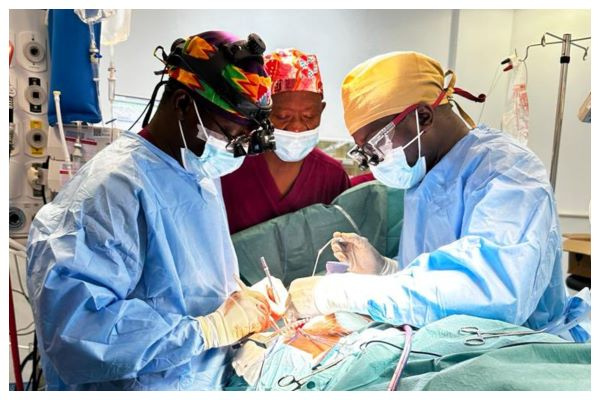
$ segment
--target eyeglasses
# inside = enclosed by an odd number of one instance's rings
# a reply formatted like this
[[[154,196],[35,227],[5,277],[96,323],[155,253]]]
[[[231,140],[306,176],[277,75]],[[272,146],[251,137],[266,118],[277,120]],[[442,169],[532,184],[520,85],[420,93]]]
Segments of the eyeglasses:
[[[368,140],[363,146],[355,145],[348,151],[347,156],[359,164],[360,170],[365,170],[370,166],[375,166],[384,161],[385,157],[393,148],[392,143],[393,132],[399,123],[406,118],[406,116],[417,108],[419,104],[413,104],[394,117],[392,121],[387,124]]]
[[[228,134],[226,129],[221,126],[215,118],[213,121],[221,132],[214,132],[220,134],[215,138],[227,143],[225,147],[228,152],[233,153],[234,157],[253,156],[269,150],[275,150],[276,146],[275,144],[274,129],[269,119],[263,119],[262,123],[255,120],[258,127],[247,134],[242,134],[238,136],[234,137]]]
[[[267,119],[260,123],[259,122],[259,127],[246,135],[241,135],[234,138],[230,138],[229,142],[226,147],[226,149],[234,154],[234,157],[250,156],[257,155],[266,151],[272,151],[276,149],[273,124]]]
[[[355,145],[348,151],[347,156],[359,164],[360,170],[366,170],[370,165],[375,166],[384,161],[384,157],[392,150],[392,135],[397,125],[410,113],[417,109],[419,104],[413,104],[394,117],[392,121],[385,126],[362,146]],[[436,108],[440,104],[441,100],[445,97],[448,89],[447,88],[442,90],[435,101],[431,105],[432,108]],[[461,89],[460,93],[465,93]],[[454,89],[458,92],[458,88]]]

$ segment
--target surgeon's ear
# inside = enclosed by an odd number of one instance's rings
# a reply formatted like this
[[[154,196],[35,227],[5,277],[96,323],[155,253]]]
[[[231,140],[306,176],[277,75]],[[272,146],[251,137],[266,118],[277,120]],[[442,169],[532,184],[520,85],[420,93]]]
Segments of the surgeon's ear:
[[[184,90],[178,88],[173,95],[173,104],[175,109],[176,117],[181,121],[185,119],[184,117],[188,110],[189,105],[190,101],[189,96]]]
[[[430,127],[433,123],[434,119],[434,115],[433,108],[429,104],[423,103],[417,107],[417,113],[418,111],[420,129],[425,130]]]
[[[321,104],[321,113],[323,112],[326,106],[326,102],[324,101],[322,101]]]

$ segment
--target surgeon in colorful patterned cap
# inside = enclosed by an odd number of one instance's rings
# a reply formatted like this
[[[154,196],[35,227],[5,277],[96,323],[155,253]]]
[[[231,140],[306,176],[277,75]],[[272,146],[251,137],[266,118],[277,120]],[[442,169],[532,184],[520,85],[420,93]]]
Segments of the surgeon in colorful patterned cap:
[[[270,118],[275,129],[276,149],[272,152],[265,152],[255,157],[246,158],[241,168],[221,179],[231,234],[286,213],[292,212],[316,203],[329,203],[338,195],[349,187],[349,178],[340,163],[316,147],[319,137],[319,128],[325,104],[323,100],[323,87],[317,57],[311,54],[306,54],[297,49],[282,49],[265,56],[266,69],[272,80],[273,109]]]
[[[166,85],[158,108],[141,133],[126,132],[85,164],[70,180],[55,199],[38,212],[29,234],[27,279],[44,373],[48,390],[220,390],[230,373],[231,346],[250,333],[267,328],[271,304],[265,295],[251,289],[241,290],[236,281],[239,271],[227,224],[218,178],[242,164],[244,152],[252,154],[270,146],[271,127],[267,118],[271,108],[270,79],[265,70],[263,56],[264,44],[255,33],[243,40],[224,32],[206,32],[175,41],[168,55],[163,53],[164,68],[158,74],[168,78],[156,87]]]

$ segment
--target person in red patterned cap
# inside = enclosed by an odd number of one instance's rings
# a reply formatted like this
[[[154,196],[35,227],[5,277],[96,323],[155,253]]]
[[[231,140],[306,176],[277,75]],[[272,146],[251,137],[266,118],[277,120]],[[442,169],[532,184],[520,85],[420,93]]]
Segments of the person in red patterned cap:
[[[270,118],[275,128],[276,149],[272,152],[265,152],[255,157],[246,157],[242,166],[232,173],[221,178],[223,194],[227,212],[230,230],[232,234],[280,215],[292,212],[316,203],[328,203],[350,186],[349,178],[340,163],[316,147],[318,141],[321,116],[326,104],[323,100],[323,86],[316,56],[307,54],[295,49],[284,49],[265,55],[266,70],[272,80],[272,112]]]

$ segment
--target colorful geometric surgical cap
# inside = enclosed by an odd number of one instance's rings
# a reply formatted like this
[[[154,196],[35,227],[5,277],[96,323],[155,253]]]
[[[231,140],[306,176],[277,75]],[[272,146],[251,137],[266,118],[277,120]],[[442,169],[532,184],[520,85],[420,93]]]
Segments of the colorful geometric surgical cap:
[[[235,116],[234,120],[249,118],[234,107],[225,97],[222,88],[212,87],[201,78],[203,73],[219,74],[228,90],[232,89],[239,92],[253,103],[261,107],[270,107],[271,101],[271,79],[265,70],[263,57],[259,56],[238,62],[224,61],[223,55],[219,53],[219,47],[224,44],[236,42],[240,39],[229,33],[221,31],[208,31],[187,38],[182,44],[182,53],[190,57],[193,61],[187,65],[166,65],[169,77],[183,84],[206,100],[231,116]]]
[[[319,68],[316,55],[306,54],[299,50],[292,48],[286,49],[279,49],[272,53],[265,55],[265,64],[267,73],[271,76],[272,82],[271,90],[273,94],[286,91],[309,91],[323,95],[323,87]]]

